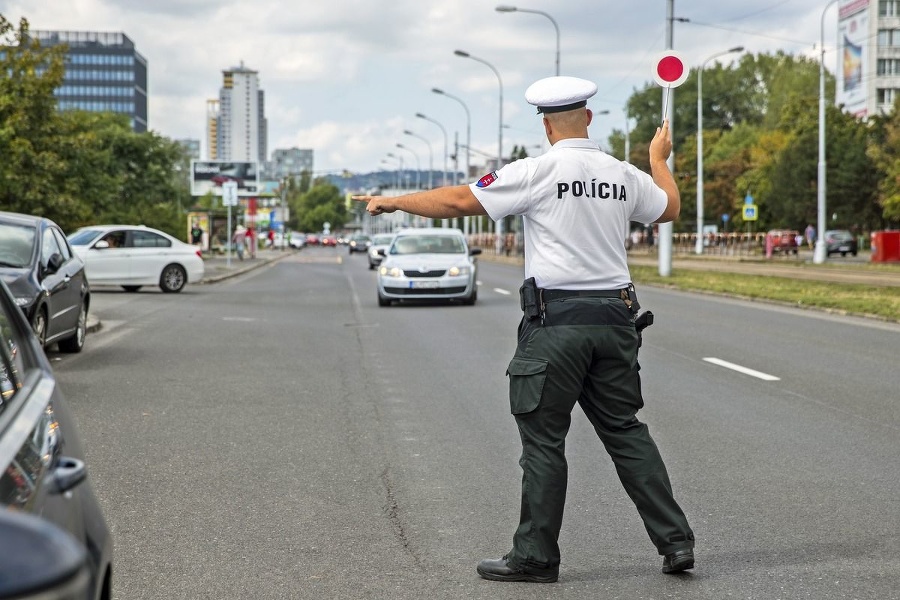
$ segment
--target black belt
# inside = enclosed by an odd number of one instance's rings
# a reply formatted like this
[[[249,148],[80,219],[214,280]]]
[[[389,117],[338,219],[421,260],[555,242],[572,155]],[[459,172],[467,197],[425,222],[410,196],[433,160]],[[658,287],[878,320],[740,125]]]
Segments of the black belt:
[[[608,290],[575,290],[553,289],[541,289],[541,299],[545,302],[573,298],[585,297],[608,298],[620,298],[624,299],[628,297],[628,288]]]

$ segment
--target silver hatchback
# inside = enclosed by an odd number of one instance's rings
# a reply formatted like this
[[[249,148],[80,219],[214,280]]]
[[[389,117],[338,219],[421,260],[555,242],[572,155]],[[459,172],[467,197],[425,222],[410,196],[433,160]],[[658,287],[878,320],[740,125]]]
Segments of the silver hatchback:
[[[379,306],[389,306],[393,301],[412,300],[436,300],[459,301],[467,305],[474,305],[477,299],[477,263],[474,257],[482,253],[480,248],[469,248],[463,233],[459,229],[443,228],[403,229],[397,233],[378,270],[377,279],[377,294]]]

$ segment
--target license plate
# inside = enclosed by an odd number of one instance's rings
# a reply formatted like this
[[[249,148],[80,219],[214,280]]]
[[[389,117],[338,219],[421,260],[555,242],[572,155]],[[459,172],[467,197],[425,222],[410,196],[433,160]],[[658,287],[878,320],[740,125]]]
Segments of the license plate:
[[[839,247],[839,251],[850,251],[850,249],[849,245],[844,245],[846,246],[841,246]]]
[[[439,281],[410,281],[410,288],[419,289],[434,289],[439,287]]]

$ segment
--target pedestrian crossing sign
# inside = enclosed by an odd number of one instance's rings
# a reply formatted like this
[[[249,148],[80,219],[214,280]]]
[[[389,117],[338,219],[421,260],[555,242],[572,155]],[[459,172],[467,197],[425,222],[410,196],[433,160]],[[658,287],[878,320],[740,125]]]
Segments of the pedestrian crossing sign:
[[[758,214],[757,205],[753,204],[746,204],[742,206],[743,210],[743,221],[756,221],[758,218]]]

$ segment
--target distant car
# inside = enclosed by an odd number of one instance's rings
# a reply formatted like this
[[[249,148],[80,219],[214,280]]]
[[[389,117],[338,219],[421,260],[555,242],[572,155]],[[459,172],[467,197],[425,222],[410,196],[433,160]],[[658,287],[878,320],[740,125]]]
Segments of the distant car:
[[[306,237],[306,245],[315,246],[320,244],[320,237],[315,234],[309,233]]]
[[[348,251],[350,255],[356,252],[366,253],[371,243],[371,239],[368,235],[360,234],[356,234],[349,238],[348,244]]]
[[[180,241],[165,232],[143,226],[121,225],[99,225],[81,228],[67,238],[75,251],[85,262],[87,276],[94,285],[117,285],[130,292],[136,292],[144,286],[159,286],[163,292],[174,293],[182,291],[187,283],[200,283],[204,274],[204,266],[200,250],[196,247]]]
[[[73,250],[62,231],[53,221],[40,217],[0,211],[0,277],[9,287],[18,305],[31,325],[41,347],[57,343],[61,351],[77,353],[82,350],[85,340],[87,317],[90,304],[90,290],[84,262]]]
[[[793,254],[798,254],[798,239],[800,235],[798,231],[794,230],[784,230],[777,229],[769,231],[767,235],[772,239],[772,249],[774,253]]]
[[[291,232],[288,243],[291,248],[296,249],[300,249],[306,246],[307,240],[306,234],[299,232]]]
[[[825,232],[826,255],[839,254],[845,257],[848,253],[857,256],[858,250],[858,243],[856,238],[849,230],[830,230]]]
[[[0,282],[0,512],[7,514],[23,513],[42,518],[71,535],[87,557],[87,593],[75,596],[70,591],[62,595],[35,594],[3,596],[21,598],[73,598],[97,600],[112,598],[112,563],[113,541],[100,504],[93,491],[78,430],[64,398],[60,384],[40,343],[16,303],[16,298],[5,283]],[[47,554],[29,557],[32,566],[40,566],[40,560],[51,560]],[[21,554],[25,550],[20,546],[10,550]],[[1,583],[6,590],[11,581],[7,579]]]
[[[377,234],[373,236],[367,252],[368,258],[369,269],[372,270],[379,266],[382,262],[385,254],[389,248],[394,238],[394,234],[389,233],[387,234]]]
[[[326,246],[335,247],[338,245],[337,238],[331,235],[322,235],[320,242],[323,247]]]
[[[379,306],[389,306],[393,301],[410,300],[457,300],[468,305],[474,305],[477,299],[477,263],[473,257],[482,253],[480,248],[470,249],[462,232],[453,228],[421,228],[401,230],[397,233],[377,272],[377,297]]]

